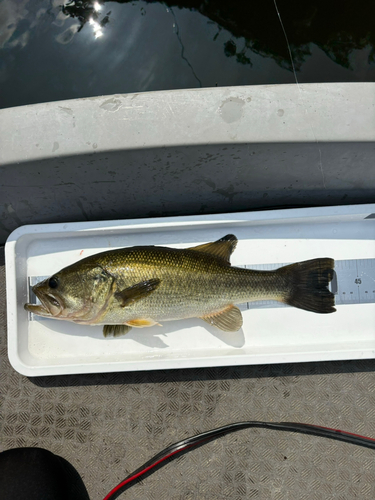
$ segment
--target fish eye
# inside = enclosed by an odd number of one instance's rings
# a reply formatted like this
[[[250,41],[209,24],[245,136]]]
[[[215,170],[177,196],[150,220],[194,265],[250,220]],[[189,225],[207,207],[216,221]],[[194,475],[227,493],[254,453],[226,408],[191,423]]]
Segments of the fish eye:
[[[48,284],[50,288],[54,289],[58,287],[59,282],[58,278],[54,276],[50,278]]]

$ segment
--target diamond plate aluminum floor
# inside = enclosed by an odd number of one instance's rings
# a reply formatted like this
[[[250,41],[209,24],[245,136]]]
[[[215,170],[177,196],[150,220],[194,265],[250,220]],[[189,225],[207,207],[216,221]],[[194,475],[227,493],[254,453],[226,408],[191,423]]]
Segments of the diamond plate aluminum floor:
[[[6,348],[6,330],[4,252],[0,248],[0,382],[1,408],[0,422],[1,450],[23,446],[38,446],[43,447],[69,460],[82,476],[92,500],[99,500],[126,475],[169,444],[199,432],[240,420],[298,421],[333,427],[375,437],[375,361],[333,362],[188,370],[47,377],[30,379],[15,372],[8,363]],[[316,437],[266,430],[244,430],[210,443],[177,459],[123,493],[120,499],[215,500],[219,499],[304,500],[326,500],[375,499],[375,451]]]

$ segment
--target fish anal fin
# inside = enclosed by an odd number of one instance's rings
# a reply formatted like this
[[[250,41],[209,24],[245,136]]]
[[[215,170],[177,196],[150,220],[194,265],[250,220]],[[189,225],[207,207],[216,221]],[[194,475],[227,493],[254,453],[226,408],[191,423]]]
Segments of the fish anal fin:
[[[242,327],[243,321],[242,315],[240,309],[234,305],[230,305],[230,306],[219,312],[204,316],[201,319],[223,331],[233,332],[237,331]]]
[[[112,337],[110,336],[117,337],[122,336],[126,334],[131,330],[131,326],[124,324],[125,325],[120,324],[122,325],[104,325],[103,329],[103,333],[104,337]]]
[[[230,257],[237,245],[238,240],[235,235],[229,234],[216,241],[193,247],[188,249],[191,250],[208,253],[215,256],[222,258],[226,263],[230,264]]]
[[[136,319],[128,321],[128,322],[125,324],[130,326],[128,327],[134,327],[138,328],[149,327],[156,325],[162,326],[160,324],[155,321],[151,319],[143,319],[139,318],[141,319]]]
[[[157,278],[153,278],[138,283],[121,291],[115,293],[115,298],[120,302],[122,307],[127,306],[141,299],[146,297],[156,289],[160,284],[161,280]]]

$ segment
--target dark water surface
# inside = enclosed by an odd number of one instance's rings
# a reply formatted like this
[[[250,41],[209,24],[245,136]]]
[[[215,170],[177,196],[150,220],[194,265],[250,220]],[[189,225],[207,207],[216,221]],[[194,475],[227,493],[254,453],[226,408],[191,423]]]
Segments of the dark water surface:
[[[286,0],[265,0],[260,2],[237,0],[183,0],[166,2],[148,1],[122,1],[116,2],[74,1],[64,5],[61,0],[3,0],[0,4],[0,108],[34,103],[100,95],[169,89],[240,85],[287,83],[295,82],[295,75],[299,82],[375,81],[375,0],[356,1],[316,0],[305,2]]]

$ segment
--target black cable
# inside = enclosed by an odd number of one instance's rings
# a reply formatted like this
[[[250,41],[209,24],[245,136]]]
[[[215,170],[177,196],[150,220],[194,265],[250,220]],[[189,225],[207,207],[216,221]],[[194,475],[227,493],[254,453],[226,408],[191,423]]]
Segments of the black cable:
[[[345,442],[356,445],[375,449],[375,439],[370,438],[339,430],[307,424],[288,422],[274,422],[249,421],[234,423],[221,427],[196,435],[175,443],[167,447],[129,475],[107,494],[104,500],[113,500],[135,481],[141,476],[149,472],[163,462],[171,458],[180,453],[181,454],[189,449],[206,443],[212,440],[232,432],[252,427],[301,433],[328,438]]]

